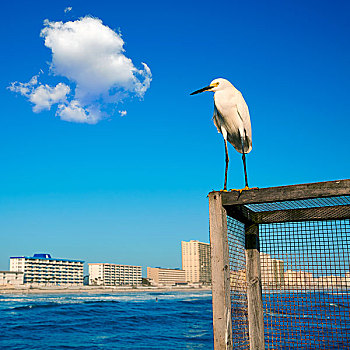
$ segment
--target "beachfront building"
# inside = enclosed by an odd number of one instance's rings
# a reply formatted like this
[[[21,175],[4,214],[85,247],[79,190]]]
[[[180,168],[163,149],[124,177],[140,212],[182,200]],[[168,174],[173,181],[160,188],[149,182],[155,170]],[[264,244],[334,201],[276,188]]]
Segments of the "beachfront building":
[[[311,273],[303,271],[288,270],[286,271],[285,272],[285,285],[287,289],[294,289],[307,288],[307,289],[315,287],[317,288],[317,285],[316,280]]]
[[[10,257],[10,271],[20,272],[24,273],[24,284],[28,283],[36,285],[83,285],[83,267],[84,261],[76,260],[52,258],[50,254],[35,254],[31,257],[24,256]]]
[[[18,286],[23,284],[24,278],[24,274],[23,272],[7,271],[0,271],[0,285],[3,286]]]
[[[284,285],[285,281],[284,261],[279,259],[272,258],[269,254],[264,253],[260,252],[261,270],[261,278],[263,287],[268,288],[272,288],[279,287]]]
[[[89,285],[103,285],[107,286],[124,285],[142,285],[142,266],[124,265],[119,264],[99,263],[89,263]]]
[[[195,283],[210,284],[211,282],[211,271],[210,248],[210,244],[197,241],[198,240],[190,240],[189,242],[183,241],[181,242],[182,252],[182,268],[185,272],[187,282]]]
[[[317,286],[318,288],[327,289],[346,289],[349,285],[346,280],[346,278],[343,278],[339,276],[334,275],[330,275],[328,276],[322,276],[317,279]]]
[[[180,269],[174,269],[155,267],[156,268],[148,267],[147,268],[147,279],[152,283],[150,284],[161,285],[168,285],[185,284],[186,282],[185,275],[185,271]]]

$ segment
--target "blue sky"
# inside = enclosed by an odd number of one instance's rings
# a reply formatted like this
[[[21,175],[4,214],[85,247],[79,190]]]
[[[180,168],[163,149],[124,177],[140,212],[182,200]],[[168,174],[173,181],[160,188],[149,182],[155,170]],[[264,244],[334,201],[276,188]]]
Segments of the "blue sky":
[[[46,252],[55,257],[81,259],[90,262],[111,262],[149,266],[181,267],[180,241],[194,239],[208,242],[208,207],[206,195],[210,190],[223,188],[224,152],[222,137],[217,132],[211,121],[213,105],[211,92],[191,97],[190,92],[205,86],[216,77],[228,78],[243,94],[250,109],[253,133],[253,150],[247,157],[250,186],[264,187],[349,178],[349,64],[350,60],[348,15],[350,6],[346,1],[279,1],[173,2],[115,2],[103,1],[13,2],[3,4],[0,102],[0,160],[2,167],[0,174],[0,270],[7,270],[9,256]],[[124,41],[125,54],[140,71],[144,61],[152,72],[152,82],[141,100],[133,91],[121,102],[106,107],[106,115],[96,124],[66,122],[55,115],[55,108],[34,113],[28,99],[7,89],[12,82],[27,82],[42,69],[45,73],[39,77],[52,86],[61,81],[75,89],[69,79],[48,73],[52,51],[44,45],[44,38],[40,36],[44,21],[76,21],[88,15],[101,19],[104,25],[121,34]],[[241,159],[231,146],[228,188],[244,187]],[[119,111],[127,111],[127,116],[121,116]]]

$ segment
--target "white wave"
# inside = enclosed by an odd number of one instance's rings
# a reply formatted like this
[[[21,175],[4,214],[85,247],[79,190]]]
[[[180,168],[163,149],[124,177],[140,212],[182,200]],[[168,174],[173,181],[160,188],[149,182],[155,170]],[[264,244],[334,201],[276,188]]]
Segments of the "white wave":
[[[161,300],[174,300],[191,301],[202,300],[211,297],[211,291],[206,291],[204,292],[139,292],[129,293],[121,294],[123,293],[113,294],[82,294],[74,295],[70,294],[50,295],[29,295],[13,296],[0,300],[3,307],[5,302],[8,306],[24,306],[32,304],[43,304],[47,303],[60,304],[82,304],[88,302],[101,302],[105,301],[132,302],[138,303],[151,301],[156,299]]]

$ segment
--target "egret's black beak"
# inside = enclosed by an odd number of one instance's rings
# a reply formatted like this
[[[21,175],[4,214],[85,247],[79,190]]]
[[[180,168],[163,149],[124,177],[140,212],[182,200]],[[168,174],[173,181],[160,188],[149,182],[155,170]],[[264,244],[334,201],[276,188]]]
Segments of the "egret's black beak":
[[[213,86],[209,86],[211,85],[207,86],[203,88],[198,90],[191,93],[190,95],[194,95],[205,91],[211,90],[211,89],[215,87]]]

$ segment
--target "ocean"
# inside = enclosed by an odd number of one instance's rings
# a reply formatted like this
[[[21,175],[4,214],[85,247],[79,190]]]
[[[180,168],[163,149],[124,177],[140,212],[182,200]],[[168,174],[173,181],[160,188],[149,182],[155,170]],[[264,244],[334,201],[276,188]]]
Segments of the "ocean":
[[[19,349],[148,349],[213,349],[211,291],[195,291],[181,292],[141,292],[106,294],[58,294],[0,295],[0,349]],[[322,293],[299,294],[297,299],[290,293],[268,293],[263,295],[265,320],[265,342],[266,348],[275,350],[298,349],[312,350],[319,349],[350,349],[350,293]],[[239,348],[250,348],[245,324],[246,312],[240,305],[235,305],[237,311],[232,314],[235,322],[234,342],[240,344]]]
[[[60,294],[0,295],[0,349],[120,349],[213,349],[213,343],[211,291],[187,291],[158,293],[152,292],[141,292],[110,294]]]

